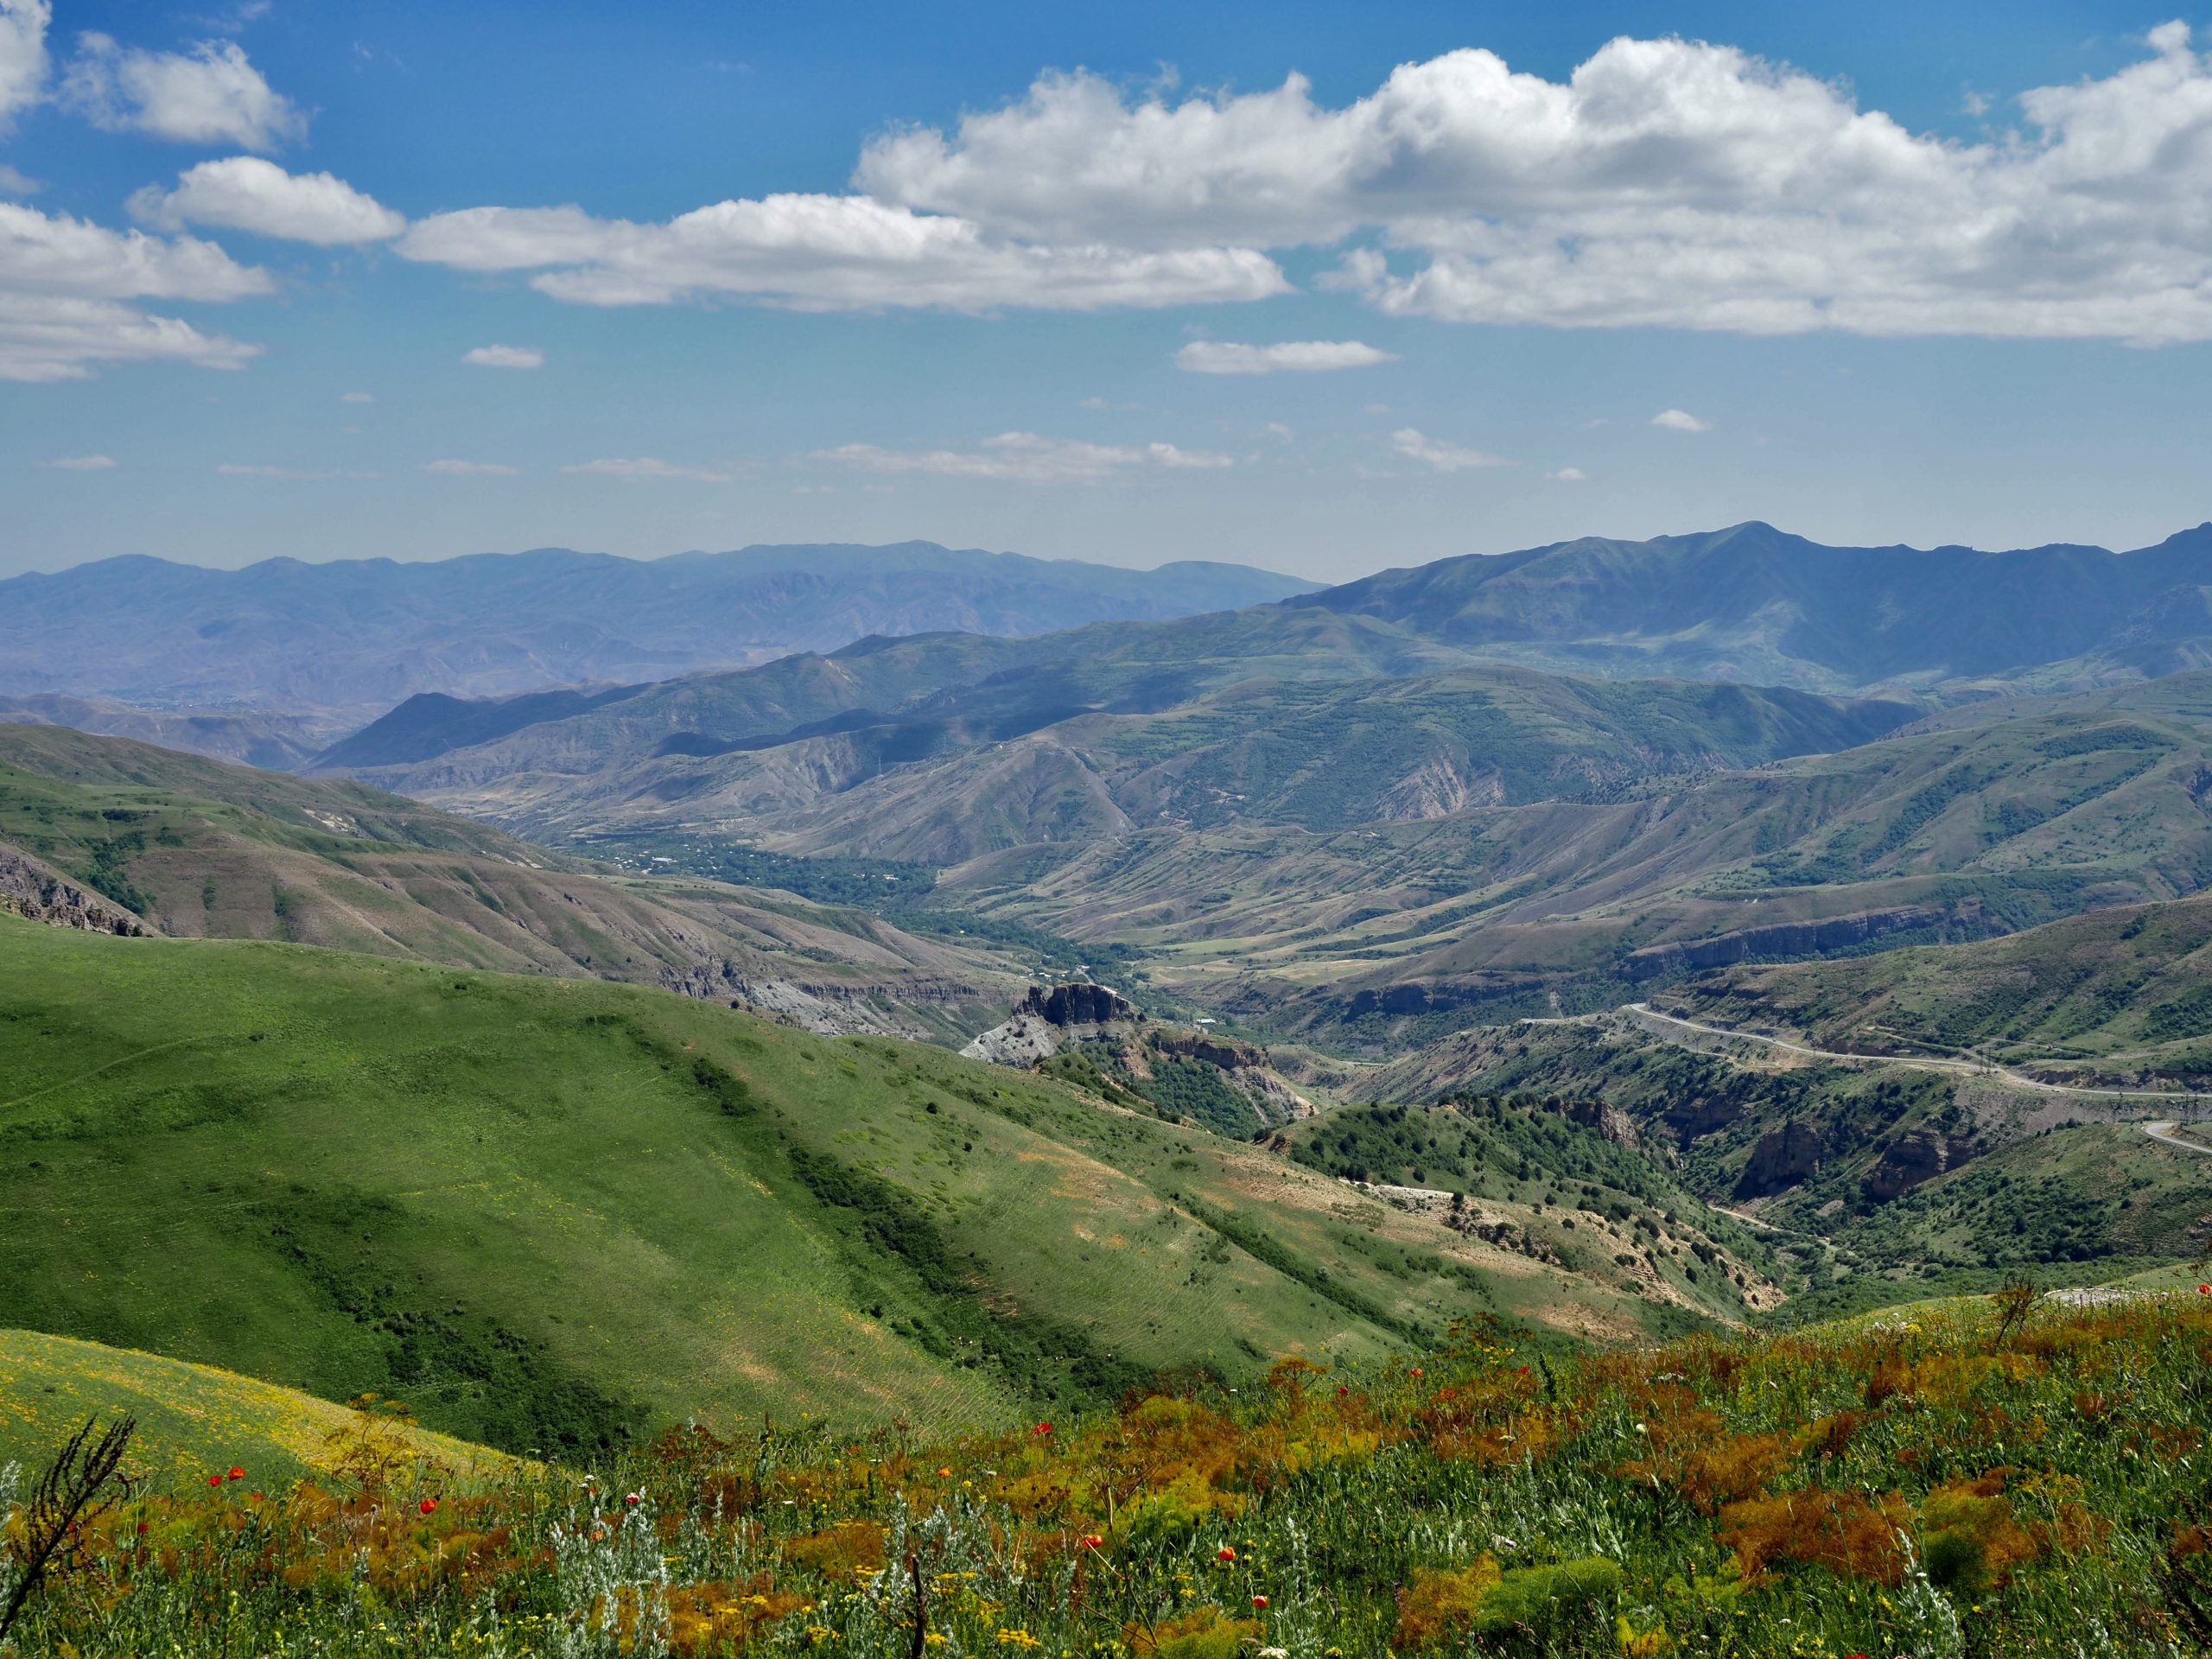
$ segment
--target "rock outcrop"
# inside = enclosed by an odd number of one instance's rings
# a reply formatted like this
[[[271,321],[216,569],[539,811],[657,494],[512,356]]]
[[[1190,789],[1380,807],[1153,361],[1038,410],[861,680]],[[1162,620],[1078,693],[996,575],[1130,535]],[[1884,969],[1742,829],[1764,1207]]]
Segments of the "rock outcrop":
[[[1862,1186],[1867,1197],[1878,1203],[1885,1203],[1943,1173],[1960,1160],[1958,1151],[1944,1135],[1931,1130],[1913,1130],[1900,1136],[1885,1148],[1881,1157],[1863,1179]]]
[[[1054,1027],[1064,1027],[1135,1020],[1140,1017],[1135,1007],[1110,988],[1093,982],[1077,982],[1056,985],[1049,988],[1032,985],[1020,1008],[1016,1011],[1032,1013]]]
[[[1071,1045],[1131,1035],[1141,1017],[1133,1005],[1107,987],[1080,981],[1045,988],[1033,985],[1007,1021],[975,1039],[960,1052],[964,1057],[1021,1068],[1035,1065]]]
[[[1271,1127],[1313,1115],[1314,1107],[1272,1067],[1266,1050],[1254,1044],[1204,1031],[1147,1023],[1132,1004],[1109,988],[1088,982],[1071,982],[1048,988],[1033,987],[1007,1021],[976,1038],[960,1051],[964,1057],[1026,1070],[1078,1045],[1092,1045],[1141,1094],[1152,1077],[1154,1059],[1169,1057],[1215,1067],[1224,1084],[1246,1099],[1261,1125]]]
[[[0,844],[0,912],[17,914],[50,925],[130,937],[144,937],[151,931],[136,913],[71,880],[49,865],[12,845]]]
[[[1763,1197],[1802,1181],[1815,1173],[1820,1166],[1822,1147],[1821,1132],[1811,1123],[1793,1120],[1762,1136],[1752,1150],[1734,1191],[1738,1198]]]

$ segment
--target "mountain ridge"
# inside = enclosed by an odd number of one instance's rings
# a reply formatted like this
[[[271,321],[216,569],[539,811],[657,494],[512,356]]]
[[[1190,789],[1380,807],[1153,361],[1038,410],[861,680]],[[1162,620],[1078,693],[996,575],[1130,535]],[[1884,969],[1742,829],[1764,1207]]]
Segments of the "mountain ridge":
[[[909,542],[886,544],[778,544],[645,561],[553,548],[429,561],[268,559],[238,570],[219,570],[137,555],[0,581],[0,695],[109,696],[138,703],[319,712],[342,730],[422,690],[486,696],[588,681],[640,681],[839,646],[869,634],[950,629],[984,634],[1040,633],[1110,617],[1174,617],[1282,597],[1311,584],[1230,563],[1182,560],[1150,570]]]

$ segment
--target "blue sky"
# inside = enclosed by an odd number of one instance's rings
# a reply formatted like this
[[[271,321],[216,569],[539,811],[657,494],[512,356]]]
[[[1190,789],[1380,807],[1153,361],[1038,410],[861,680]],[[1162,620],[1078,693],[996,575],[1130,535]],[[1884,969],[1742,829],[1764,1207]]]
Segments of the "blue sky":
[[[2107,5],[988,7],[218,3],[181,8],[0,0],[0,574],[137,551],[219,565],[271,556],[417,558],[556,543],[644,556],[762,541],[929,539],[1144,566],[1183,556],[1238,559],[1319,578],[1590,533],[1638,537],[1762,518],[1827,541],[2139,545],[2212,515],[2203,480],[2212,283],[2212,14]]]

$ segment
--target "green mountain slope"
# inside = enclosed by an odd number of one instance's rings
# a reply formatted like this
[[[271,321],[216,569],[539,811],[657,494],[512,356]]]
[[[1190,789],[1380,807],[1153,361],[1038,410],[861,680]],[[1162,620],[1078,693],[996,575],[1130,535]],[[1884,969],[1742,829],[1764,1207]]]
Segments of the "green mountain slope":
[[[1384,1204],[1253,1146],[1106,1109],[1058,1084],[896,1041],[820,1039],[700,1001],[587,980],[505,977],[271,944],[109,938],[0,918],[0,1207],[7,1239],[0,1322],[210,1363],[335,1399],[370,1388],[409,1401],[426,1424],[510,1449],[574,1450],[687,1414],[725,1426],[764,1409],[946,1422],[1001,1421],[1182,1365],[1249,1374],[1281,1352],[1370,1356],[1484,1311],[1591,1334],[1630,1335],[1743,1306],[1732,1285],[1684,1300],[1647,1298],[1620,1268],[1576,1274]]]
[[[311,780],[226,765],[141,744],[44,726],[0,725],[0,843],[15,845],[140,914],[154,928],[174,936],[277,939],[500,970],[600,976],[747,1001],[818,1025],[899,1032],[961,1041],[1001,1017],[1019,982],[995,956],[971,946],[922,940],[865,912],[709,881],[638,876],[549,853],[474,822],[340,779]]]
[[[985,914],[1142,948],[1157,980],[1227,1010],[1318,1033],[1348,1016],[1365,1023],[1337,1037],[1370,1046],[1433,1036],[1434,1020],[1513,1017],[1618,1004],[1690,973],[1746,959],[1829,955],[2016,931],[2097,906],[2187,896],[2212,881],[2212,676],[2192,674],[2096,693],[1976,707],[1843,751],[1739,771],[1649,779],[1599,798],[1469,809],[1446,818],[1315,833],[1285,825],[1135,830],[1111,843],[1031,848],[976,859],[941,877],[939,887]]]
[[[1986,943],[1902,950],[1850,960],[1740,968],[1695,977],[1669,989],[1667,1006],[1712,1023],[1791,1033],[1815,1046],[1848,1052],[1968,1054],[2058,1080],[2138,1084],[2159,1079],[2212,1080],[2212,899],[2199,897],[2170,903],[2102,910]]]

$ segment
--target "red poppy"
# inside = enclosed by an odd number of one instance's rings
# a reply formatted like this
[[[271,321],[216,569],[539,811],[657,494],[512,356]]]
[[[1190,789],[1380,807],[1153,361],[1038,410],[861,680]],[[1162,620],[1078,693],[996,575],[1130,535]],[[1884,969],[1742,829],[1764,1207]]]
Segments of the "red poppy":
[[[223,1484],[224,1477],[219,1474],[212,1474],[208,1477],[207,1483],[211,1488],[219,1487]]]
[[[1236,1558],[1236,1554],[1233,1548],[1224,1545],[1217,1550],[1217,1560],[1223,1562],[1234,1561]]]
[[[1424,1373],[1421,1368],[1416,1367],[1411,1369],[1410,1375],[1416,1378],[1422,1376]]]
[[[258,1491],[253,1491],[249,1494],[250,1501],[257,1502],[263,1501],[263,1494]]]
[[[428,1516],[435,1512],[438,1507],[438,1501],[433,1497],[425,1497],[419,1502],[418,1508],[419,1513],[424,1516]]]
[[[632,1492],[625,1495],[625,1505],[634,1506],[641,1501],[642,1494],[639,1492]]]
[[[245,1472],[241,1467],[232,1466],[228,1471],[227,1478],[232,1481],[238,1481],[245,1478]]]
[[[1103,1536],[1095,1534],[1084,1535],[1080,1541],[1083,1547],[1090,1550],[1096,1550],[1101,1548],[1103,1542]]]
[[[1048,1436],[1053,1432],[1052,1426],[1049,1421],[1038,1423],[1032,1433],[1040,1436]]]
[[[143,1536],[147,1535],[149,1531],[149,1524],[142,1521],[137,1524],[137,1535]]]
[[[1265,1610],[1268,1605],[1268,1599],[1264,1595],[1255,1595],[1252,1599],[1252,1604],[1255,1610]]]
[[[2212,1284],[2201,1283],[2197,1287],[2199,1294],[2212,1295]]]

